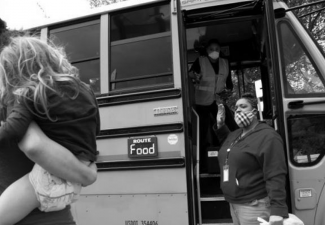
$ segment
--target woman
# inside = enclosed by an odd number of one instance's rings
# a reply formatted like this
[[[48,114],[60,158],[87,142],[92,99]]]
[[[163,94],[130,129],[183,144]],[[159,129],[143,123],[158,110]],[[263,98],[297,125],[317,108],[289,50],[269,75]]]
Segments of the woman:
[[[257,217],[269,220],[270,225],[282,224],[283,218],[288,218],[288,209],[286,203],[286,192],[285,187],[287,170],[286,165],[283,144],[281,137],[275,130],[266,124],[258,121],[257,116],[257,99],[251,94],[243,94],[236,104],[235,117],[235,121],[240,128],[230,133],[225,123],[225,115],[223,106],[219,104],[219,109],[217,117],[217,122],[213,127],[220,141],[224,141],[219,152],[219,162],[221,174],[221,188],[224,194],[225,198],[230,204],[231,213],[234,225],[258,225]]]

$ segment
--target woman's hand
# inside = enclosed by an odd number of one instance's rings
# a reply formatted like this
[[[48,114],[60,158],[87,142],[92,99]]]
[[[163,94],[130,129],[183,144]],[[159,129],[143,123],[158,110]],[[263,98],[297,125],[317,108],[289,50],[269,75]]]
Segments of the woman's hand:
[[[198,83],[196,84],[200,83],[201,77],[202,79],[202,74],[194,72],[195,71],[191,71],[189,74],[189,75],[192,79],[193,84],[194,83]]]
[[[217,125],[218,129],[224,125],[225,123],[225,109],[223,105],[224,104],[219,104],[218,107],[217,118],[216,116]]]

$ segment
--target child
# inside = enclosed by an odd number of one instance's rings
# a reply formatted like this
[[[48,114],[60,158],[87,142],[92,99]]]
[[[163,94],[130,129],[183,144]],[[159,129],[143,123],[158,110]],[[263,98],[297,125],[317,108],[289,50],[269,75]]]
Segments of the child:
[[[5,122],[1,122],[0,131],[0,146],[5,142],[19,142],[24,135],[31,121],[35,121],[48,137],[71,151],[79,160],[88,165],[96,159],[96,134],[98,134],[100,121],[97,102],[95,96],[88,86],[79,80],[77,69],[70,64],[61,49],[33,37],[16,37],[4,48],[0,55],[0,107],[7,107],[7,118]],[[7,188],[0,197],[0,225],[11,225],[17,223],[37,207],[43,212],[55,211],[63,209],[72,202],[79,193],[81,188],[81,184],[72,183],[54,176],[35,163],[33,170]]]

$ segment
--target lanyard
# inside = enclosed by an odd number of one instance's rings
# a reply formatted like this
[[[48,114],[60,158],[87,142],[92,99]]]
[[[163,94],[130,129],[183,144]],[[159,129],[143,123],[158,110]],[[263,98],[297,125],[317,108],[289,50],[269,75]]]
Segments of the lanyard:
[[[258,124],[258,122],[256,125],[243,136],[242,137],[243,130],[239,135],[231,144],[227,150],[227,154],[225,162],[225,165],[228,165],[228,161],[229,155],[230,152],[232,147],[236,144],[242,139],[247,136],[247,135],[253,131]]]
[[[241,134],[243,133],[238,134],[240,135],[234,140],[236,141],[233,141],[227,150],[227,154],[225,162],[225,165],[228,165],[228,161],[229,155],[230,152],[232,147],[241,140]]]

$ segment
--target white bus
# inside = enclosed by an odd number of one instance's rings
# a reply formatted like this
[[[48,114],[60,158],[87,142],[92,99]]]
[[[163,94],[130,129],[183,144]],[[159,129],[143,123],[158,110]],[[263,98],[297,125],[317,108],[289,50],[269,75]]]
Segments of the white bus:
[[[199,120],[194,103],[194,85],[188,75],[190,66],[198,56],[207,40],[215,38],[221,43],[223,56],[229,60],[234,89],[227,103],[232,108],[232,101],[248,90],[255,90],[261,102],[260,117],[274,127],[284,139],[288,169],[288,184],[287,189],[289,209],[308,225],[322,225],[325,220],[325,158],[325,61],[323,51],[284,2],[266,0],[130,0],[97,9],[91,14],[38,27],[44,39],[51,39],[65,47],[70,60],[80,71],[81,79],[92,86],[97,95],[101,119],[101,131],[98,137],[98,180],[92,185],[83,189],[80,199],[72,208],[78,225],[167,225],[232,224],[228,205],[219,187],[219,174],[216,168],[217,154],[210,152],[208,160],[208,172],[200,172],[200,159]]]

